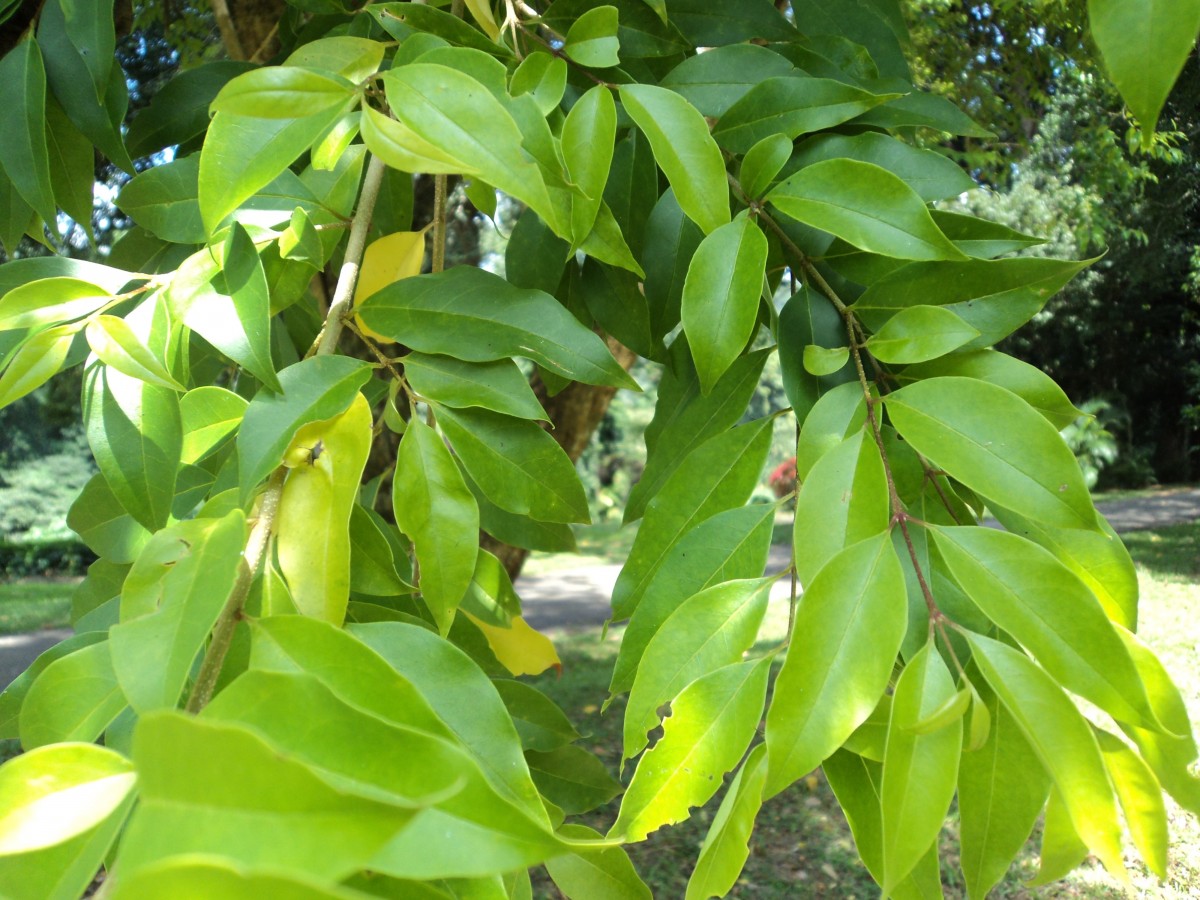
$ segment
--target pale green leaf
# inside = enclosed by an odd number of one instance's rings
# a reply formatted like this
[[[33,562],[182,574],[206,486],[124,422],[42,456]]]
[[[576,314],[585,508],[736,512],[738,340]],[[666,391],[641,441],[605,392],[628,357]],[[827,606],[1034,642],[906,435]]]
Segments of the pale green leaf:
[[[546,420],[548,415],[535,396],[528,382],[515,363],[508,359],[485,362],[466,362],[447,356],[412,352],[403,359],[405,376],[417,394],[443,405],[457,408],[478,407],[511,416],[536,420]]]
[[[155,166],[138,174],[123,187],[117,198],[117,206],[139,225],[166,241],[195,244],[205,242],[206,232],[199,213],[198,188],[200,157],[194,154],[176,159],[161,166]]]
[[[660,827],[688,819],[692,807],[704,804],[720,787],[724,774],[733,769],[746,751],[761,717],[772,656],[725,666],[694,681],[672,702],[672,714],[664,723],[664,734],[657,744],[643,756],[622,802],[621,809],[609,835],[638,842]]]
[[[617,37],[618,25],[618,9],[613,6],[598,6],[589,10],[575,20],[565,36],[563,51],[571,60],[585,67],[602,68],[618,65],[619,41]]]
[[[572,194],[571,236],[575,244],[582,244],[596,224],[612,162],[617,121],[615,102],[607,88],[597,85],[580,97],[567,115],[562,127],[561,144],[563,157],[570,180],[582,194]],[[600,7],[584,16],[608,10],[612,11],[612,31],[616,30],[616,10],[612,7]]]
[[[20,283],[5,292],[0,303],[0,331],[26,329],[67,322],[90,315],[111,302],[114,294],[109,287],[63,275]]]
[[[674,189],[681,208],[706,234],[730,221],[725,165],[720,150],[710,134],[703,116],[679,94],[661,87],[640,84],[621,86],[620,97],[626,111],[649,140],[656,160]]]
[[[689,879],[685,900],[706,900],[711,897],[725,895],[732,889],[749,855],[749,840],[762,800],[763,787],[767,773],[765,744],[758,744],[749,754],[730,784],[705,837],[694,869]]]
[[[237,428],[243,417],[248,405],[245,399],[229,390],[214,386],[202,386],[189,391],[179,399],[184,437],[181,459],[182,463],[195,463],[216,447]]]
[[[792,141],[782,134],[772,134],[761,139],[745,153],[739,173],[739,179],[742,189],[750,198],[758,198],[766,192],[791,155],[793,148]]]
[[[206,859],[202,861],[185,857],[169,857],[162,862],[144,867],[131,876],[118,879],[112,894],[114,900],[200,900],[217,897],[223,900],[258,900],[267,896],[274,900],[367,900],[369,895],[332,885],[323,879],[316,879],[295,873],[285,875],[250,871],[227,860]]]
[[[1104,760],[1132,838],[1148,868],[1161,880],[1167,880],[1169,834],[1167,813],[1163,799],[1163,789],[1146,762],[1124,742],[1107,731],[1093,726]]]
[[[0,408],[7,406],[41,386],[56,374],[66,364],[80,327],[80,322],[53,327],[40,332],[22,343],[6,364],[0,377]]]
[[[101,315],[89,320],[86,331],[89,346],[99,359],[110,367],[131,377],[167,388],[180,391],[186,390],[171,374],[164,365],[141,340],[125,320],[117,316]]]
[[[831,375],[843,369],[850,360],[850,351],[848,347],[827,348],[814,344],[806,344],[803,350],[803,363],[805,371],[811,375],[819,377]]]
[[[127,513],[110,488],[102,474],[96,474],[87,483],[67,513],[67,524],[98,555],[114,563],[132,563],[151,533]]]
[[[546,869],[558,888],[572,900],[650,900],[652,893],[638,875],[625,850],[619,847],[609,847],[602,849],[578,849],[571,853],[546,860]],[[585,825],[569,824],[561,827],[558,832],[562,837],[582,841],[599,840],[601,835]]]
[[[548,115],[558,107],[563,98],[567,81],[567,62],[560,57],[547,52],[537,51],[528,53],[512,74],[509,85],[509,90],[514,98],[527,93],[531,94],[543,115]]]
[[[777,681],[767,720],[766,740],[770,766],[765,796],[773,796],[814,769],[852,734],[871,714],[887,686],[908,623],[903,571],[887,533],[850,546],[829,561],[806,588],[795,618],[788,655]]]
[[[946,355],[978,337],[980,332],[945,307],[920,305],[905,308],[889,319],[867,342],[866,348],[877,360],[892,364],[907,364],[918,363]]]
[[[349,529],[351,550],[350,585],[352,592],[374,596],[389,597],[412,592],[413,587],[405,581],[405,575],[412,576],[407,571],[409,565],[406,556],[403,561],[404,575],[399,571],[395,557],[396,551],[384,530],[393,528],[373,510],[356,503],[352,508]]]
[[[800,287],[785,304],[779,315],[777,334],[781,374],[784,389],[803,431],[810,413],[821,398],[839,385],[856,379],[848,359],[840,369],[825,376],[815,377],[806,368],[804,358],[810,345],[828,349],[847,347],[848,339],[844,320],[828,300],[805,285]]]
[[[21,744],[27,750],[64,741],[95,741],[127,704],[113,670],[108,642],[101,642],[82,647],[54,661],[42,671],[30,688],[21,708],[19,729]]]
[[[335,74],[293,64],[281,66],[268,66],[252,70],[232,79],[220,91],[210,105],[211,112],[269,119],[294,119],[315,115],[334,107],[341,108],[355,93],[355,85],[346,78]]]
[[[304,44],[291,53],[284,61],[284,66],[298,66],[333,72],[353,82],[363,81],[378,70],[388,46],[383,42],[345,35],[336,35],[318,39]]]

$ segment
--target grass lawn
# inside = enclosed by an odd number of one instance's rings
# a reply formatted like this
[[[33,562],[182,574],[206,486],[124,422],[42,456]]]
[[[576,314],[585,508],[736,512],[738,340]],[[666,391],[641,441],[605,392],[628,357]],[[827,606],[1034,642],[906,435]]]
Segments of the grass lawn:
[[[759,816],[746,869],[731,896],[750,898],[875,898],[879,891],[857,859],[851,834],[827,784],[817,772],[766,804]],[[1184,695],[1194,722],[1200,722],[1200,569],[1200,524],[1130,534],[1125,538],[1138,567],[1141,590],[1141,635],[1161,657]],[[599,715],[620,632],[615,630],[601,643],[598,630],[555,636],[565,667],[561,679],[549,674],[538,679],[538,686],[556,700],[588,738],[584,743],[616,772],[620,758],[622,701],[615,702],[606,715]],[[723,793],[718,795],[684,824],[662,830],[629,850],[634,863],[659,898],[681,898],[696,855]],[[1172,835],[1172,851],[1168,883],[1162,885],[1136,861],[1132,845],[1127,845],[1127,857],[1137,898],[1200,898],[1200,822],[1167,799]],[[1115,898],[1129,896],[1097,863],[1091,862],[1064,881],[1039,889],[1028,889],[1021,883],[1037,871],[1039,835],[1036,831],[1004,882],[989,896],[996,898]],[[956,815],[952,810],[942,834],[943,881],[947,897],[966,896],[957,867]],[[619,800],[584,818],[603,833],[614,821]],[[767,633],[778,640],[786,629],[786,608],[778,608],[768,622]],[[543,873],[535,879],[535,897],[554,898],[561,896]]]
[[[70,622],[71,595],[78,580],[49,581],[40,580],[23,580],[11,583],[0,583],[0,634],[11,634],[35,631],[47,628],[68,627]]]

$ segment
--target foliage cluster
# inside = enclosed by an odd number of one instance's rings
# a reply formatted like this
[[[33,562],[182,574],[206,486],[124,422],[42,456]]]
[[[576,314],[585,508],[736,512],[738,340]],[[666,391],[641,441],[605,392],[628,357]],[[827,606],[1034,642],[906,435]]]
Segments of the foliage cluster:
[[[1150,871],[1165,873],[1168,838],[1163,792],[1200,811],[1195,742],[1182,698],[1159,660],[1137,637],[1137,582],[1127,552],[1093,507],[1083,476],[1058,431],[1079,414],[1048,376],[992,347],[1031,320],[1088,262],[1013,256],[1039,239],[982,218],[930,208],[974,185],[953,161],[903,140],[922,128],[982,141],[989,132],[945,99],[913,88],[899,4],[887,0],[761,0],[633,0],[427,4],[293,0],[272,65],[231,58],[174,77],[123,133],[126,88],[107,5],[46,0],[30,33],[0,60],[11,101],[0,110],[0,242],[56,230],[59,208],[79,221],[94,149],[133,175],[132,156],[176,148],[172,162],[135,174],[117,200],[135,224],[103,265],[57,256],[13,260],[0,269],[0,406],[81,364],[86,437],[98,465],[67,521],[99,556],[73,600],[74,637],[46,653],[0,697],[0,737],[17,736],[27,752],[0,768],[0,879],[24,897],[75,897],[103,864],[108,897],[529,897],[536,865],[570,898],[648,896],[624,849],[710,800],[735,771],[686,887],[689,898],[726,894],[737,880],[761,805],[822,765],[870,875],[890,897],[938,894],[937,833],[957,795],[967,891],[985,896],[1045,811],[1039,880],[1057,879],[1091,853],[1123,878],[1122,817]],[[551,643],[528,625],[502,562],[480,546],[480,534],[527,549],[566,550],[589,505],[568,453],[541,425],[556,397],[641,389],[627,369],[638,355],[661,367],[644,469],[624,513],[641,525],[612,596],[614,620],[628,619],[608,689],[625,700],[620,767],[635,759],[627,784],[613,777],[557,705],[521,678],[560,663]],[[1157,115],[1200,27],[1200,2],[1091,0],[1092,32],[1149,145]],[[755,649],[775,578],[762,578],[777,505],[751,502],[786,402],[799,424],[791,615],[785,646]],[[525,204],[506,251],[505,276],[446,262],[448,177],[464,176],[472,203],[494,214],[497,190]],[[435,220],[423,230],[411,223],[413,173],[434,176]],[[571,820],[623,794],[607,836]],[[768,358],[778,360],[783,396],[760,389]],[[214,13],[234,57],[242,44],[220,3]],[[985,506],[1007,530],[978,527]],[[515,359],[536,366],[536,394]],[[1073,696],[1103,712],[1085,719]]]

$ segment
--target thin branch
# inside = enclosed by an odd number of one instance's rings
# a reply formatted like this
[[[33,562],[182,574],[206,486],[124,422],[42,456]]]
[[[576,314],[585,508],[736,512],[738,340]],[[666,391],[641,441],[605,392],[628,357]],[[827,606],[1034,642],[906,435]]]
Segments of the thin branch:
[[[433,242],[431,260],[431,271],[436,274],[444,270],[447,229],[447,196],[448,190],[447,175],[438,173],[434,178],[434,199]]]
[[[246,56],[232,19],[226,0],[211,0],[211,6],[226,52],[230,59],[237,60],[245,60]]]
[[[279,22],[276,22],[248,61],[261,64],[266,60],[266,51],[279,34]]]

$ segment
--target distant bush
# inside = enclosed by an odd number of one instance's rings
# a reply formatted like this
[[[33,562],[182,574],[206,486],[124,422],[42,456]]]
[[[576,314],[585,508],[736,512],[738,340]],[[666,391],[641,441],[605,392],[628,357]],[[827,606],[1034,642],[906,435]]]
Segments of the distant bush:
[[[1077,458],[1088,488],[1094,488],[1098,481],[1101,470],[1118,460],[1119,451],[1117,438],[1106,427],[1118,414],[1109,402],[1099,399],[1094,399],[1081,404],[1079,408],[1082,415],[1061,432],[1063,437]]]
[[[77,539],[60,539],[52,541],[39,541],[16,543],[0,542],[0,581],[31,577],[83,575],[88,565],[95,561],[96,555]]]
[[[49,446],[45,455],[28,457],[15,464],[0,469],[0,542],[12,544],[69,539],[71,534],[65,520],[69,506],[96,469],[82,432],[74,431]]]

